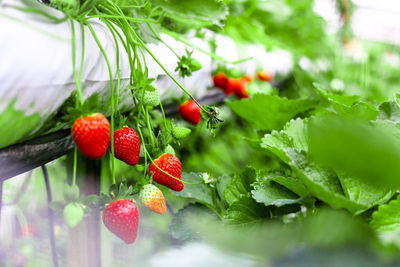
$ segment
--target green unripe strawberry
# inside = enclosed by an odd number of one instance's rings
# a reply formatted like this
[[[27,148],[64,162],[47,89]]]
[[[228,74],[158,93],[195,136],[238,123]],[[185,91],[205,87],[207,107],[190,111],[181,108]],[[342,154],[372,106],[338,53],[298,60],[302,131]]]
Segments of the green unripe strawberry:
[[[80,204],[76,203],[69,203],[69,204],[65,206],[63,211],[64,219],[67,225],[72,228],[76,226],[82,219],[84,214],[84,210],[82,206]]]
[[[145,91],[143,97],[143,102],[142,100],[143,105],[150,106],[154,107],[159,105],[160,103],[160,97],[158,89],[154,88],[156,89],[153,91]]]
[[[191,133],[191,129],[185,127],[179,126],[175,126],[172,131],[173,136],[177,139],[181,139],[186,137],[187,136]]]
[[[164,153],[168,153],[173,155],[176,156],[175,151],[171,145],[167,145],[164,150]]]

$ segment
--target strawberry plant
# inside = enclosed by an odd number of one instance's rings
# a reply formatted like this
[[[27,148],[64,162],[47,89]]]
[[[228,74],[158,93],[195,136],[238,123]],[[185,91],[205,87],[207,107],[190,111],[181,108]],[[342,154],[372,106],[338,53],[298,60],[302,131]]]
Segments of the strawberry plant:
[[[19,157],[33,146],[39,151],[31,166],[42,166],[42,173],[35,170],[23,184],[0,181],[1,218],[0,229],[0,261],[7,266],[50,266],[50,255],[54,266],[66,263],[72,267],[86,261],[90,266],[135,264],[141,266],[157,265],[158,254],[165,265],[165,253],[177,254],[187,265],[250,266],[347,266],[354,262],[361,266],[398,266],[400,246],[399,224],[400,98],[398,90],[399,47],[392,45],[352,40],[349,24],[353,3],[337,0],[337,8],[343,19],[343,28],[335,35],[326,35],[323,19],[314,13],[313,1],[304,0],[294,1],[134,0],[106,1],[88,0],[53,0],[49,1],[21,1],[22,6],[3,3],[0,7],[36,16],[53,24],[64,23],[70,28],[71,59],[74,84],[73,92],[56,111],[33,130],[4,135],[1,145],[14,145],[0,150],[0,162],[7,156],[11,165],[20,164],[23,171],[30,170]],[[102,82],[103,92],[93,92],[85,67],[90,60],[90,44],[95,44],[106,74]],[[265,55],[285,49],[291,61],[287,72],[270,66],[281,61]],[[13,110],[11,118],[20,129],[25,124],[18,121],[22,114]],[[50,136],[57,136],[51,149],[42,144]],[[25,233],[16,238],[2,238],[16,232]],[[194,262],[197,255],[203,255],[205,251],[211,255]],[[41,242],[50,236],[50,249]],[[47,202],[35,197],[46,192]],[[41,162],[41,154],[50,154],[46,160]],[[64,153],[49,153],[62,148]],[[239,59],[231,59],[235,51]],[[356,54],[357,47],[364,50]]]

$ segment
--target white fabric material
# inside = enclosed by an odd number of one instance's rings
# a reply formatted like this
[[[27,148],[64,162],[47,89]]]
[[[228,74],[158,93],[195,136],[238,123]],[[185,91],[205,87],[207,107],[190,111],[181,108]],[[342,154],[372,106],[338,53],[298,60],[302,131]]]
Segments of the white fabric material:
[[[13,104],[15,109],[23,111],[26,116],[38,113],[41,117],[41,121],[31,133],[35,133],[60,107],[76,88],[73,74],[72,61],[72,33],[70,21],[59,23],[54,23],[40,15],[23,12],[10,6],[25,6],[22,0],[0,0],[0,113]],[[85,99],[96,92],[105,103],[110,96],[109,74],[105,59],[87,26],[85,26],[85,54],[82,81],[83,95]],[[174,71],[177,65],[177,58],[164,44],[148,44],[148,47],[167,69],[174,76],[196,97],[201,97],[205,94],[207,87],[212,86],[211,72],[215,67],[210,57],[196,50],[192,55],[204,66],[201,70],[194,73],[191,78],[179,79]],[[279,71],[279,67],[274,69],[270,54],[266,53],[262,46],[244,46],[238,49],[233,41],[227,37],[217,36],[217,54],[222,57],[233,61],[253,55],[254,59],[234,66],[253,74],[257,67],[266,67],[270,70]],[[182,92],[149,55],[145,53],[150,78],[157,78],[156,83],[162,99],[181,96]],[[116,46],[113,38],[107,27],[97,19],[91,19],[91,23],[109,59],[115,84],[117,79],[116,56]],[[119,43],[120,53],[121,92],[120,109],[125,112],[133,105],[129,90],[123,90],[127,84],[130,72],[128,58],[122,43]],[[76,67],[79,74],[81,55],[81,34],[80,25],[74,21],[76,44]],[[185,54],[185,45],[168,36],[162,35],[163,40],[171,46],[180,56]],[[32,4],[36,4],[54,16],[62,18],[63,13],[39,3],[34,0],[30,0]],[[206,51],[210,50],[207,42],[192,37],[191,41]],[[290,56],[285,55],[286,59],[280,58],[280,63],[284,61],[284,69],[291,65]],[[109,110],[100,111],[109,115]]]

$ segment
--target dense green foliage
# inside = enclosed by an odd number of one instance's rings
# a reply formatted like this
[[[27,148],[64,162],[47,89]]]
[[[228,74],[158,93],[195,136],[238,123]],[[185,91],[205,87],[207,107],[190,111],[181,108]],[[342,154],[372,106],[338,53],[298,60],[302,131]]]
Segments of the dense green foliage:
[[[324,21],[312,11],[312,0],[259,1],[255,0],[226,1],[198,0],[138,1],[133,9],[129,5],[136,1],[109,1],[105,8],[95,0],[86,2],[103,9],[102,14],[96,13],[94,7],[92,15],[120,27],[125,34],[136,37],[125,44],[139,51],[146,48],[144,42],[163,42],[157,34],[163,32],[185,39],[185,34],[194,29],[199,37],[204,29],[228,36],[238,43],[263,44],[267,50],[284,49],[290,52],[294,60],[293,67],[288,75],[279,76],[265,89],[256,90],[263,86],[259,81],[249,82],[249,88],[255,88],[249,99],[227,98],[216,107],[204,107],[203,114],[213,114],[210,119],[214,124],[209,128],[205,120],[195,127],[175,117],[165,118],[160,110],[142,106],[140,96],[155,90],[145,65],[131,71],[131,87],[135,108],[128,112],[125,121],[116,110],[115,125],[129,123],[139,130],[145,148],[137,166],[132,167],[118,161],[110,165],[111,154],[101,160],[101,192],[108,193],[111,184],[126,180],[136,198],[141,187],[149,181],[146,171],[149,161],[165,151],[172,151],[181,159],[185,189],[177,193],[160,185],[171,211],[162,218],[140,208],[144,236],[138,254],[133,256],[127,251],[120,253],[128,259],[139,258],[139,263],[169,245],[184,245],[194,241],[203,241],[225,251],[249,255],[260,265],[274,262],[276,266],[322,266],[340,257],[339,266],[397,266],[400,249],[400,197],[398,193],[400,182],[400,112],[398,47],[385,44],[343,40],[344,29],[334,36],[326,36]],[[51,175],[58,174],[55,191],[65,191],[61,185],[72,180],[72,154],[54,163]],[[176,75],[189,76],[200,67],[188,55],[177,58]],[[87,9],[73,6],[67,8],[59,4],[58,8],[84,23]],[[103,15],[111,8],[121,7],[120,17],[107,19]],[[179,139],[174,136],[173,129],[187,127],[185,136]],[[69,204],[57,195],[52,206],[62,208]],[[124,16],[132,18],[143,18],[145,23],[138,21],[129,24]],[[84,198],[81,202],[89,205],[95,203],[97,199]],[[218,56],[210,53],[217,66],[223,64]],[[235,65],[218,67],[236,73]],[[217,110],[223,122],[217,127]],[[83,182],[78,167],[77,184]],[[138,66],[135,53],[135,59],[131,58],[132,66]],[[28,213],[28,217],[38,220],[37,215]],[[349,45],[353,45],[353,54],[349,53]],[[28,202],[26,198],[21,201],[21,207]],[[172,101],[180,103],[186,97]],[[211,37],[210,44],[215,45]]]

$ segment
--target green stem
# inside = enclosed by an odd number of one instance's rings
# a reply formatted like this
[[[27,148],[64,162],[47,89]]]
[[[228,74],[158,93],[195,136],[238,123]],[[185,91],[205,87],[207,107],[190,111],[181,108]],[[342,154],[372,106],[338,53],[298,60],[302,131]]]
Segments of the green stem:
[[[154,30],[151,26],[150,23],[146,23],[151,31],[155,36],[157,40],[158,40],[162,43],[171,51],[175,54],[178,59],[179,57],[179,56],[171,46],[170,46],[163,40],[162,39],[159,34],[155,31]]]
[[[163,32],[172,37],[178,41],[183,43],[184,44],[205,54],[216,60],[223,62],[227,64],[237,64],[253,59],[253,57],[249,57],[241,59],[234,61],[230,61],[226,60],[223,58],[218,56],[211,52],[208,52],[202,49],[196,45],[186,40],[181,36],[171,31],[169,31],[165,29],[163,29]]]
[[[76,65],[76,48],[75,29],[74,22],[71,18],[70,20],[72,32],[72,53],[73,73],[77,89],[78,97],[79,101],[79,105],[82,106],[83,104],[83,99],[81,89],[81,84],[77,74]],[[82,66],[83,64],[83,60],[82,58],[81,65]],[[82,69],[79,71],[82,72]],[[82,57],[83,59],[83,54]]]
[[[163,170],[156,164],[154,162],[150,155],[147,151],[146,149],[145,152],[146,153],[147,153],[150,160],[155,167],[162,172],[166,174],[174,179],[182,182],[186,184],[192,185],[196,185],[203,184],[203,182],[197,183],[192,183],[184,181],[174,176]]]
[[[164,124],[167,129],[166,118],[165,113],[163,107],[161,100],[159,105],[162,112]]]
[[[72,184],[73,186],[76,185],[76,181],[77,167],[77,152],[78,150],[76,145],[74,148],[74,156],[73,167],[73,171]]]
[[[135,18],[124,16],[111,15],[103,14],[99,14],[97,15],[93,15],[86,17],[86,19],[99,18],[111,18],[120,19],[124,19],[137,22],[141,22],[145,23],[147,22],[151,22],[155,23],[157,21],[146,19]]]
[[[150,121],[148,110],[148,109],[146,106],[144,109],[142,104],[141,106],[144,110],[145,117],[146,121],[149,134],[151,143],[153,148],[154,147],[156,146],[154,139],[155,138]]]
[[[163,65],[154,55],[148,48],[134,31],[132,31],[134,35],[141,45],[150,55],[163,70],[184,92],[201,108],[204,112],[211,116],[213,115],[212,113],[208,111],[200,104],[197,101],[190,92],[189,92],[172,76],[166,69]]]
[[[120,88],[120,75],[119,52],[119,46],[118,41],[116,37],[114,32],[110,26],[108,22],[106,22],[106,24],[112,34],[114,41],[116,45],[116,55],[117,73],[117,93],[116,95],[115,106],[118,111],[119,104]]]
[[[114,185],[116,182],[115,175],[115,171],[114,144],[114,94],[113,77],[110,63],[104,49],[101,44],[94,30],[90,24],[86,21],[86,23],[102,53],[106,61],[108,68],[110,80],[111,108],[111,139],[110,144],[111,148],[112,160],[111,158],[112,179]]]

